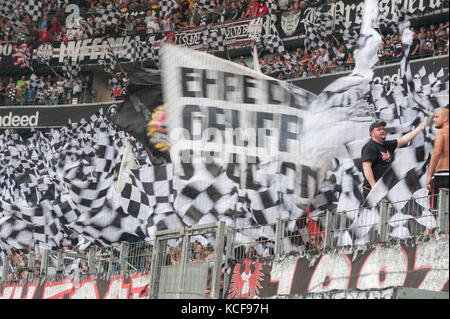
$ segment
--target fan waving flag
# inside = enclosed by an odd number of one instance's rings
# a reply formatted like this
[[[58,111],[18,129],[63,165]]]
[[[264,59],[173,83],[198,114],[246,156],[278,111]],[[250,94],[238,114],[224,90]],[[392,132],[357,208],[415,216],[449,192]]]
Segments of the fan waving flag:
[[[40,20],[42,16],[42,7],[43,9],[42,1],[38,0],[31,0],[24,2],[26,3],[22,5],[24,10],[34,22],[40,21]]]
[[[100,18],[101,24],[109,25],[113,25],[117,24],[117,23],[120,18],[120,11],[115,7],[111,7],[104,9],[98,10],[99,15],[100,13]]]
[[[74,79],[79,76],[79,75],[81,71],[81,65],[79,60],[77,59],[73,60],[73,58],[68,56],[67,55],[64,59],[64,64],[62,67],[63,72],[66,79],[70,80]]]
[[[177,0],[160,0],[159,3],[160,17],[164,17],[167,15],[172,15],[173,12],[179,9],[178,5],[176,1]]]
[[[123,54],[125,58],[133,62],[142,62],[149,59],[154,60],[157,64],[159,61],[159,57],[155,50],[153,46],[149,47],[148,45],[144,44],[140,41],[136,39],[124,46],[123,50]]]

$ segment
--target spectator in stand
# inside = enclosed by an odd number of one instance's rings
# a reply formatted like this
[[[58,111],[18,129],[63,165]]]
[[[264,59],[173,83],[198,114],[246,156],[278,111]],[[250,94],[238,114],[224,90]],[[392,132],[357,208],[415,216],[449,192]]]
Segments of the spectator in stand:
[[[394,48],[391,42],[391,38],[389,37],[387,37],[386,40],[384,47],[384,60],[387,61],[391,62],[393,60],[394,52]]]
[[[188,0],[180,0],[178,4],[180,13],[182,14],[180,15],[186,15],[186,11],[189,9],[190,5]]]
[[[191,16],[190,14],[187,24],[188,22],[188,27],[193,28],[194,28],[200,25],[201,16],[196,7],[193,7],[191,10]]]
[[[53,36],[58,33],[61,32],[61,24],[58,20],[56,16],[53,16],[51,25],[50,26],[50,32],[52,35]]]
[[[47,97],[48,91],[45,85],[44,87],[40,88],[37,89],[36,100],[37,104],[40,105],[46,105],[47,103]]]
[[[346,61],[345,62],[346,70],[349,70],[354,67],[355,63],[355,61],[353,57],[353,53],[352,52],[348,52]]]
[[[240,56],[239,64],[243,66],[248,67],[247,63],[245,61],[243,56]]]
[[[268,13],[268,9],[267,5],[264,0],[261,0],[259,4],[259,6],[256,13],[256,16],[262,16]]]
[[[153,21],[153,18],[156,16],[151,9],[146,11],[146,15],[144,19],[144,23],[149,24],[149,22]]]
[[[161,28],[160,26],[158,17],[154,16],[152,20],[148,23],[147,24],[147,33],[150,34],[157,33],[161,32]]]
[[[115,101],[120,100],[122,100],[124,98],[123,89],[121,83],[118,83],[117,87],[114,89],[113,93],[113,97]]]
[[[25,75],[22,75],[18,81],[16,82],[16,86],[17,90],[19,90],[26,85],[26,79]]]
[[[161,23],[162,27],[162,31],[165,32],[169,32],[173,30],[173,25],[172,20],[170,16],[171,15],[167,15],[162,19]]]
[[[298,73],[299,77],[304,77],[308,76],[308,71],[307,73],[306,67],[305,65],[301,65],[300,64]]]
[[[431,31],[427,29],[426,34],[427,34],[426,39],[424,46],[424,53],[425,55],[429,55],[434,53],[434,46],[435,40]]]
[[[48,28],[47,15],[44,15],[40,24],[39,31],[42,31],[40,32],[44,31],[45,26],[46,27]]]
[[[93,94],[92,93],[93,88],[93,84],[91,79],[89,75],[86,75],[81,85],[82,93],[82,103],[87,103],[91,102]]]
[[[440,55],[448,53],[449,39],[447,31],[444,28],[439,34],[436,41],[436,51],[438,55]]]
[[[245,18],[246,13],[247,11],[247,7],[248,5],[246,3],[239,1],[237,3],[237,7],[239,18],[237,19],[241,19]]]
[[[47,26],[44,26],[42,31],[40,32],[39,33],[39,41],[42,42],[47,42],[51,41],[51,36],[49,32],[47,30]]]
[[[48,90],[48,104],[51,105],[57,105],[59,101],[60,96],[59,95],[58,87],[56,82],[53,82],[55,83],[49,85]]]
[[[260,6],[260,0],[250,0],[250,2],[245,13],[242,17],[243,18],[252,18],[256,17]]]
[[[6,105],[15,105],[17,97],[17,92],[16,83],[15,83],[13,78],[11,76],[6,90],[6,96],[7,102],[6,100]]]
[[[239,19],[241,14],[240,14],[234,1],[229,4],[226,0],[224,3],[225,5],[225,9],[223,17],[224,17],[224,21],[236,20]]]
[[[409,58],[414,58],[418,56],[419,54],[420,42],[418,38],[417,39],[417,35],[414,31],[412,35],[413,39],[410,49]]]
[[[137,32],[137,34],[143,35],[145,34],[147,29],[147,25],[143,22],[141,17],[139,17],[138,16],[137,21],[135,28]]]
[[[127,21],[126,19],[126,24],[125,28],[127,33],[127,35],[134,36],[136,32],[135,29],[136,25],[136,21],[133,15],[129,15]]]
[[[60,76],[58,76],[58,78],[56,82],[57,84],[58,93],[59,99],[58,104],[62,104],[65,103],[65,91],[64,87],[65,83],[65,79]]]
[[[38,89],[36,88],[38,87],[31,87],[30,83],[28,80],[26,85],[27,89],[26,94],[26,104],[32,105],[34,104],[38,104],[36,103],[37,97],[36,99]]]
[[[76,98],[78,100],[76,101],[81,101],[81,95],[82,91],[81,86],[81,80],[79,76],[75,78],[72,83],[72,98]]]
[[[403,52],[402,37],[399,35],[395,35],[394,38],[393,42],[394,52],[393,57],[393,61],[396,62],[400,61],[403,56]]]
[[[205,26],[209,24],[208,15],[207,17],[207,12],[205,10],[201,10],[200,13],[200,17],[199,26]]]
[[[2,80],[0,78],[0,106],[5,105],[5,100],[6,88],[5,88]]]
[[[217,6],[213,8],[211,12],[208,14],[209,16],[210,23],[215,24],[220,23],[224,21],[223,12],[223,11],[220,5],[218,4]]]

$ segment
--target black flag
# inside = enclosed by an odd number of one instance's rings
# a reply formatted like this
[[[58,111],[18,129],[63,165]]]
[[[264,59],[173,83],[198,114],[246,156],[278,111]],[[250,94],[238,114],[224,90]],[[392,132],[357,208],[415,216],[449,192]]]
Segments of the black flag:
[[[122,129],[132,135],[146,147],[152,160],[155,164],[170,160],[168,149],[159,146],[166,143],[161,143],[161,138],[165,139],[165,134],[159,130],[157,140],[154,136],[149,136],[149,125],[155,117],[154,113],[164,109],[163,102],[161,79],[160,72],[156,70],[139,68],[135,68],[129,72],[129,81],[126,98],[112,117],[113,122]]]

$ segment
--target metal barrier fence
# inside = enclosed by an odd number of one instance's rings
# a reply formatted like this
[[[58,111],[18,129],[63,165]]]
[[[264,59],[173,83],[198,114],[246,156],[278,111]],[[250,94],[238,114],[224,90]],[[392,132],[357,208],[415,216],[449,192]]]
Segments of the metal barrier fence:
[[[275,224],[237,229],[226,225],[222,222],[172,230],[158,231],[151,242],[122,242],[119,247],[100,248],[92,246],[84,254],[68,250],[42,250],[38,252],[13,249],[4,257],[0,283],[9,283],[31,281],[42,279],[63,279],[71,276],[124,274],[141,271],[150,271],[151,279],[149,297],[161,299],[168,298],[200,299],[205,298],[220,298],[228,286],[235,263],[245,258],[262,257],[277,257],[288,254],[309,251],[321,251],[334,248],[351,247],[373,243],[424,236],[436,233],[449,234],[449,189],[441,189],[437,195],[394,202],[382,201],[376,206],[340,212],[327,211],[323,214],[312,218],[304,216],[294,220],[278,219]]]

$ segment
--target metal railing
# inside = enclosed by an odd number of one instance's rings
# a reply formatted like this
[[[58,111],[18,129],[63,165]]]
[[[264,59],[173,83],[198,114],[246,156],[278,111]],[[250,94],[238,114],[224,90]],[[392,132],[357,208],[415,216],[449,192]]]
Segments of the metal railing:
[[[276,223],[263,226],[236,229],[221,222],[171,230],[158,231],[152,241],[144,242],[121,242],[120,247],[103,248],[92,246],[83,253],[66,250],[42,250],[38,252],[13,249],[4,257],[0,283],[8,283],[76,277],[91,275],[110,275],[118,273],[124,274],[150,270],[151,278],[149,298],[219,298],[228,286],[235,263],[247,258],[251,259],[263,257],[276,258],[287,254],[312,251],[316,252],[390,241],[408,238],[415,238],[432,234],[449,234],[449,189],[440,189],[440,194],[393,202],[383,200],[376,206],[338,212],[327,211],[318,216],[312,217],[303,216],[294,220],[277,219]]]

